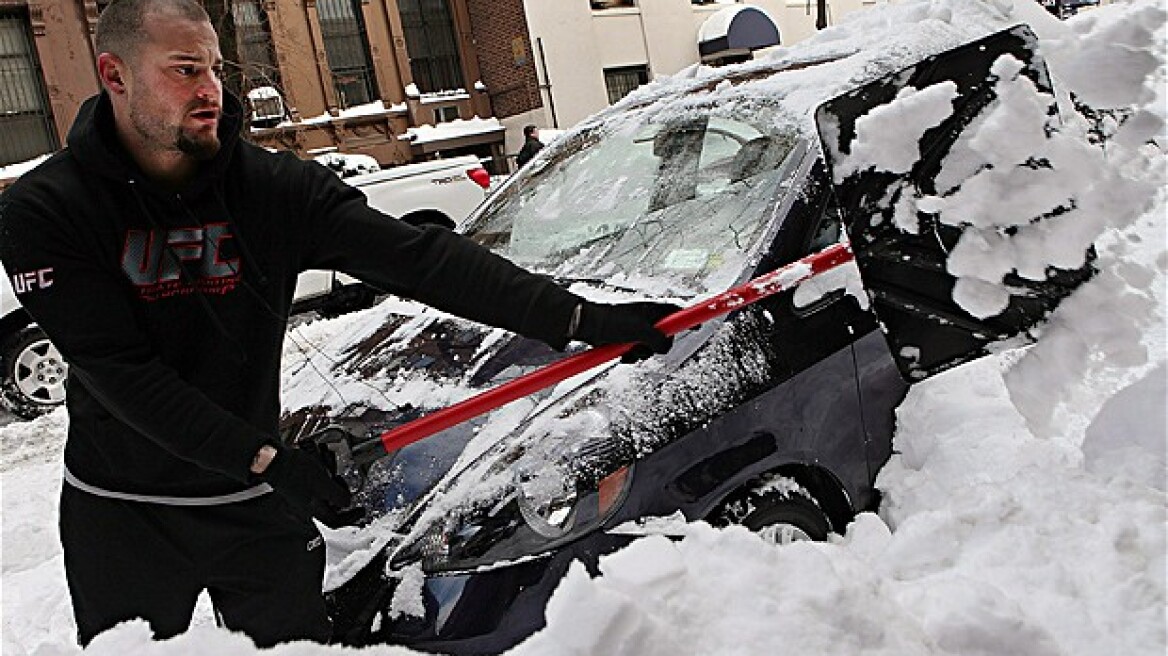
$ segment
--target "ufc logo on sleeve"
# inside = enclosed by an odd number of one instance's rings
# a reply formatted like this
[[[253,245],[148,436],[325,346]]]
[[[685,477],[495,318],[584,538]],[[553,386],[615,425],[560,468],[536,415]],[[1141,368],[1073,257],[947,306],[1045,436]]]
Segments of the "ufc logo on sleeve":
[[[15,293],[19,295],[38,289],[46,289],[51,286],[53,282],[52,278],[53,268],[49,267],[26,272],[15,273],[11,277],[12,286]]]

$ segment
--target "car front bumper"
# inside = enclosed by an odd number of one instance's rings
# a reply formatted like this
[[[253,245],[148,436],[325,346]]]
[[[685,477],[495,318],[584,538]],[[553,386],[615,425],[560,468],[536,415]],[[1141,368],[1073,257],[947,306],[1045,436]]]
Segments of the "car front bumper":
[[[598,572],[599,558],[629,544],[636,536],[614,535],[599,530],[542,557],[516,562],[490,569],[464,573],[426,575],[421,592],[424,611],[423,617],[401,616],[390,619],[395,582],[382,576],[386,560],[380,558],[371,563],[364,583],[356,579],[330,595],[338,621],[337,641],[352,645],[397,644],[419,650],[458,655],[471,654],[495,654],[506,651],[546,625],[545,610],[548,601],[574,561],[580,561],[593,576]],[[361,612],[354,603],[336,602],[359,595],[361,604],[368,612]]]

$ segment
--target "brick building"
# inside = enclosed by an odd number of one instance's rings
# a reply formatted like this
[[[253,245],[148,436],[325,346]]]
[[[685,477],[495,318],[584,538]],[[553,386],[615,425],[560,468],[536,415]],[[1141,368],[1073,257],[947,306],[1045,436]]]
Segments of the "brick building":
[[[249,138],[262,145],[294,150],[304,157],[331,150],[371,155],[385,166],[464,153],[493,159],[500,171],[504,165],[504,128],[498,119],[533,111],[541,102],[522,0],[203,0],[219,32],[226,65],[225,84],[237,92],[250,111]],[[0,0],[0,165],[24,161],[60,147],[81,102],[99,90],[94,64],[93,32],[99,14],[111,0]]]

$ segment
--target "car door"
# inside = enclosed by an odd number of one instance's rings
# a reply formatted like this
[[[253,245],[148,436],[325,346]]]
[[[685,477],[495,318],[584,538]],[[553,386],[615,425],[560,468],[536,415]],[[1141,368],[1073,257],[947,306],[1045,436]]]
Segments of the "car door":
[[[849,497],[862,508],[870,502],[872,473],[865,420],[852,345],[869,334],[879,336],[876,322],[859,287],[859,273],[853,264],[844,264],[788,290],[773,295],[758,302],[768,324],[766,335],[768,356],[778,384],[767,396],[765,414],[774,415],[779,439],[788,455],[799,461],[827,467],[848,492]],[[809,151],[801,174],[802,186],[789,196],[793,199],[765,259],[761,262],[755,275],[770,271],[837,243],[843,236],[842,216],[834,203],[826,170],[815,148]]]
[[[977,318],[965,310],[952,298],[957,279],[946,269],[947,258],[966,228],[943,223],[935,216],[916,211],[917,230],[903,230],[904,217],[894,217],[898,200],[908,195],[936,195],[943,161],[966,131],[996,99],[994,63],[1007,54],[1022,63],[1022,73],[1048,94],[1052,85],[1034,35],[1027,26],[1018,26],[935,56],[824,103],[816,111],[816,121],[838,200],[862,277],[899,368],[906,380],[915,381],[987,354],[993,342],[1029,338],[1029,331],[1093,272],[1089,262],[1078,270],[1049,270],[1046,280],[1035,282],[1012,274],[1004,280],[1013,289],[1007,308],[996,316]],[[920,157],[905,174],[874,170],[852,170],[847,160],[856,142],[856,121],[880,106],[891,102],[908,86],[919,90],[950,81],[956,90],[952,114],[920,137]]]

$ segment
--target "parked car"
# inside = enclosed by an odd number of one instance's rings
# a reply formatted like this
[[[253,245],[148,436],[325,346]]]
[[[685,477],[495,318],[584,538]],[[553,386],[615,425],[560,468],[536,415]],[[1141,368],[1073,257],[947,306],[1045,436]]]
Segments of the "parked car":
[[[415,399],[421,405],[366,412],[317,405],[289,415],[286,434],[305,447],[330,449],[369,515],[364,537],[330,545],[355,575],[328,583],[337,641],[359,645],[384,642],[446,653],[498,653],[543,626],[545,604],[570,565],[578,561],[595,574],[599,557],[629,543],[652,517],[673,517],[747,526],[780,541],[823,538],[845,530],[855,513],[877,507],[876,476],[892,451],[893,412],[911,382],[985,354],[990,344],[1027,330],[1090,273],[1089,267],[1038,283],[1020,282],[1007,310],[994,318],[973,318],[952,300],[953,280],[943,265],[961,230],[935,222],[917,234],[886,229],[893,224],[888,192],[895,184],[930,189],[946,152],[994,98],[991,66],[1001,54],[1016,57],[1036,86],[1049,89],[1049,80],[1028,29],[1021,27],[953,49],[952,33],[930,33],[902,71],[869,65],[861,54],[817,50],[645,89],[567,133],[490,197],[470,219],[467,236],[588,296],[692,303],[850,237],[859,265],[840,269],[678,336],[672,352],[634,367],[610,364],[525,400],[405,447],[363,469],[360,465],[386,429],[435,409],[430,399],[491,387],[565,356],[542,345],[429,311],[396,316],[354,348],[346,372],[394,371],[387,396]],[[920,163],[901,177],[866,170],[848,174],[838,161],[856,135],[855,119],[910,86],[920,89],[952,81],[962,109],[923,137]],[[807,69],[856,56],[831,70],[866,73],[856,90],[817,106],[807,106]],[[447,391],[419,398],[407,391],[420,382]]]
[[[368,198],[371,206],[413,224],[430,223],[457,229],[482,201],[490,184],[490,176],[476,156],[462,156],[384,169],[344,178],[346,182],[362,190]],[[64,402],[68,364],[17,300],[7,277],[0,285],[0,407],[20,417],[31,418],[56,408]],[[316,311],[327,317],[370,305],[378,292],[349,276],[336,271],[312,270],[300,274],[295,291],[293,313]]]
[[[61,355],[16,299],[11,281],[5,276],[0,276],[0,367],[0,407],[22,417],[30,418],[51,410],[64,402],[67,365]]]

